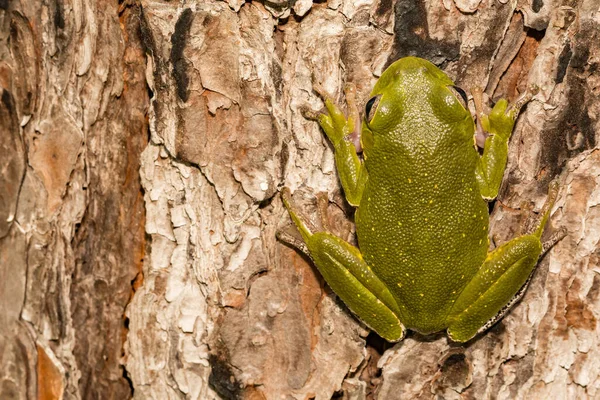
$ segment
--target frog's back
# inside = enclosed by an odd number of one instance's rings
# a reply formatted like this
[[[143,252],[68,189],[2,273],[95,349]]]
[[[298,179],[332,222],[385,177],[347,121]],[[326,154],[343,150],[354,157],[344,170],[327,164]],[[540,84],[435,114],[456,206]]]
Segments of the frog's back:
[[[406,327],[424,333],[434,332],[446,328],[445,319],[454,301],[485,259],[488,246],[487,232],[489,219],[487,205],[480,195],[474,172],[478,156],[471,138],[470,142],[462,135],[453,134],[451,126],[437,123],[434,118],[424,118],[422,112],[412,116],[406,116],[393,134],[375,141],[365,162],[369,177],[356,217],[359,246],[364,258],[378,276],[386,283],[398,302],[402,312],[401,319]]]

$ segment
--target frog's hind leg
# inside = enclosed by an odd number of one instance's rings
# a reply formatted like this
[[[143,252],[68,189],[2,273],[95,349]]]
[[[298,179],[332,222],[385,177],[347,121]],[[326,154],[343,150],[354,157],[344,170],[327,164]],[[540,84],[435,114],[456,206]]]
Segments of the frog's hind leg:
[[[542,244],[540,240],[542,233],[558,191],[557,185],[553,183],[550,189],[548,198],[543,208],[536,226],[531,225],[530,232],[523,236],[514,239],[491,252],[476,275],[467,285],[455,303],[453,308],[448,317],[448,334],[455,341],[463,342],[488,329],[504,316],[523,296],[532,277],[539,258],[554,244],[565,235],[562,230],[553,235],[547,243]]]
[[[530,274],[526,281],[515,295],[497,314],[478,330],[476,334],[479,334],[484,332],[490,328],[507,314],[517,302],[521,300],[525,293],[533,277],[535,270],[535,268]],[[563,228],[553,233],[550,238],[542,243],[542,249],[539,258],[541,258],[556,244],[566,236],[566,230]]]
[[[484,332],[490,328],[507,314],[517,302],[521,300],[525,293],[533,277],[535,270],[535,268],[530,274],[526,281],[516,294],[497,314],[478,330],[476,334],[479,334]],[[539,258],[543,257],[547,251],[566,236],[566,230],[562,228],[558,231],[553,233],[553,235],[546,241],[542,242],[542,250]]]
[[[327,283],[349,308],[355,314],[368,326],[388,341],[399,341],[404,337],[405,329],[398,318],[399,313],[398,306],[394,298],[383,282],[375,275],[363,259],[359,250],[345,241],[326,231],[314,231],[314,227],[303,218],[292,202],[289,189],[284,188],[282,192],[282,199],[302,237],[304,244],[297,246],[298,242],[288,241],[289,235],[278,234],[281,239],[301,249],[306,251]]]

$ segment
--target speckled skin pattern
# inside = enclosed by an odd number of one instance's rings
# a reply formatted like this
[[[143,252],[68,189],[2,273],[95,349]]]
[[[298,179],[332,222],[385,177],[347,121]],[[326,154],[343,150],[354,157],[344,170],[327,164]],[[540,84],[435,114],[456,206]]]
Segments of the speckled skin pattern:
[[[366,262],[383,282],[396,282],[388,287],[400,307],[400,319],[405,327],[423,333],[436,332],[447,327],[446,317],[459,294],[479,269],[486,257],[488,246],[488,207],[480,194],[475,172],[479,156],[473,142],[474,124],[471,115],[447,88],[453,82],[440,71],[412,58],[400,59],[404,65],[386,70],[372,92],[372,97],[385,92],[379,102],[375,116],[363,131],[365,166],[369,177],[355,217],[359,247]],[[395,78],[394,91],[390,91],[389,85]]]

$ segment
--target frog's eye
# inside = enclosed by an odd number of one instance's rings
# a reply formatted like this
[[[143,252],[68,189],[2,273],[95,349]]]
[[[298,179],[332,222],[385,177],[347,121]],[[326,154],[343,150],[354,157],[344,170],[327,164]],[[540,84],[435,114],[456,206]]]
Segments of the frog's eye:
[[[468,109],[468,101],[467,96],[464,90],[457,86],[447,86],[450,90],[465,109]]]
[[[367,123],[371,122],[377,110],[382,95],[381,94],[371,98],[366,104],[365,108],[366,114],[365,114]]]

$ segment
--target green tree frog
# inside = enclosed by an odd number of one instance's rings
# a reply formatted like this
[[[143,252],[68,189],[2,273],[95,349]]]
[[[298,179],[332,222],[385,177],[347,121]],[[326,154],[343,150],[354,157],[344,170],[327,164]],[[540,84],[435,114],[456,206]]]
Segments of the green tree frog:
[[[496,198],[506,164],[509,140],[521,103],[509,106],[506,100],[499,100],[488,115],[479,114],[478,123],[488,135],[481,156],[475,144],[475,124],[464,97],[447,75],[430,62],[416,57],[405,57],[393,63],[379,78],[367,102],[361,130],[362,160],[350,138],[358,119],[357,113],[346,116],[329,98],[325,98],[326,112],[317,115],[318,122],[333,145],[337,170],[347,201],[356,208],[355,221],[359,249],[324,229],[318,229],[293,206],[289,189],[284,188],[282,198],[304,241],[295,244],[308,253],[327,283],[357,317],[387,341],[400,341],[408,328],[426,335],[445,329],[452,340],[463,343],[493,325],[522,296],[543,249],[541,237],[557,192],[556,186],[552,186],[546,203],[538,219],[528,232],[490,251],[488,235],[489,216],[486,200]]]

